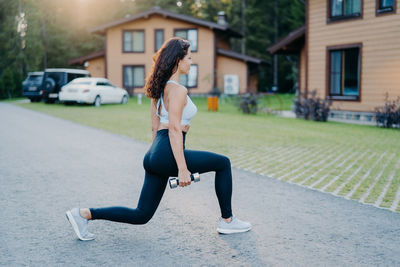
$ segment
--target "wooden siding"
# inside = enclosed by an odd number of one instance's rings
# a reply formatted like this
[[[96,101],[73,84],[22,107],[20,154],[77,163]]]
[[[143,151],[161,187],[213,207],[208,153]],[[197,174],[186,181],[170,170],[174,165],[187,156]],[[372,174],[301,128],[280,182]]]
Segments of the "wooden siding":
[[[102,57],[93,59],[86,61],[90,64],[84,69],[88,71],[89,71],[92,77],[105,77],[105,62],[104,57]]]
[[[229,57],[223,56],[217,56],[217,87],[222,93],[224,90],[224,75],[229,74],[234,74],[239,76],[239,92],[241,93],[245,93],[247,89],[247,65],[244,61],[233,59]]]
[[[326,97],[326,85],[327,73],[326,62],[327,58],[326,47],[331,46],[358,43],[362,43],[361,66],[361,86],[360,101],[333,101],[332,109],[337,109],[353,111],[373,111],[375,107],[383,105],[385,96],[388,92],[392,99],[400,95],[400,35],[399,31],[400,27],[400,13],[375,16],[376,0],[363,0],[363,18],[355,20],[332,22],[327,24],[327,0],[309,0],[308,49],[308,91],[316,89],[320,97]],[[395,1],[398,6],[400,1]]]
[[[304,91],[305,93],[305,81],[306,65],[305,48],[305,46],[304,45],[301,49],[300,56],[300,60],[299,64],[300,64],[298,71],[299,71],[299,91],[303,93]]]

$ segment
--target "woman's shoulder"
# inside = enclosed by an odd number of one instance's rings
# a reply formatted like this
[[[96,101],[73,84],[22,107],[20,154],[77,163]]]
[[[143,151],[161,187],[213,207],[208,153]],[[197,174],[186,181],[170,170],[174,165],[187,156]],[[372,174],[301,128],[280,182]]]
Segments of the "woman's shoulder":
[[[173,92],[175,94],[183,94],[187,95],[188,90],[185,86],[178,84],[172,83],[168,83],[165,88],[168,92],[169,93]]]

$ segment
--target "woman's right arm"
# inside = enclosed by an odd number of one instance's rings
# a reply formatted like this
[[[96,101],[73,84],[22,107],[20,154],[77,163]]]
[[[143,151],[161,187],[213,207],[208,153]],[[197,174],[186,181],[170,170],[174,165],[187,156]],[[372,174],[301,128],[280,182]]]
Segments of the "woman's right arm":
[[[178,172],[179,186],[183,186],[190,185],[191,182],[190,177],[190,173],[187,167],[184,155],[183,146],[183,138],[181,126],[181,120],[183,109],[185,105],[187,96],[187,90],[181,86],[177,86],[171,90],[168,96],[168,100],[169,130],[169,137],[172,151],[178,167]]]
[[[154,141],[156,134],[157,131],[159,127],[160,123],[160,119],[157,115],[156,113],[157,107],[157,102],[152,97],[151,102],[151,113],[152,131],[152,141]]]

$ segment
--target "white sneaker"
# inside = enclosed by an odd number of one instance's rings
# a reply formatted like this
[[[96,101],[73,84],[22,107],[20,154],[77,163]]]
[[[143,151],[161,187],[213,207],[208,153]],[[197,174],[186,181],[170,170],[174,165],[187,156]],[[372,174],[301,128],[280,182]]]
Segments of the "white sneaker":
[[[73,229],[80,240],[85,241],[93,240],[95,237],[93,234],[88,232],[88,220],[80,215],[80,210],[79,208],[75,208],[66,212],[66,216],[71,225],[72,225]]]
[[[246,232],[250,230],[252,226],[249,222],[245,222],[240,220],[234,215],[232,215],[232,219],[230,223],[228,223],[223,219],[221,218],[219,219],[217,231],[220,233],[224,234],[228,234]]]

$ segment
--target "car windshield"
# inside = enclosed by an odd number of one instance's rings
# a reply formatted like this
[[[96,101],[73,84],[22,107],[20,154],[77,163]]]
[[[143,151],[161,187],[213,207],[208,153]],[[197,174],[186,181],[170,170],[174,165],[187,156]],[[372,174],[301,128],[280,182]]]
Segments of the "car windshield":
[[[42,82],[43,76],[44,75],[31,75],[28,77],[28,81],[32,82],[33,83],[40,84]]]

